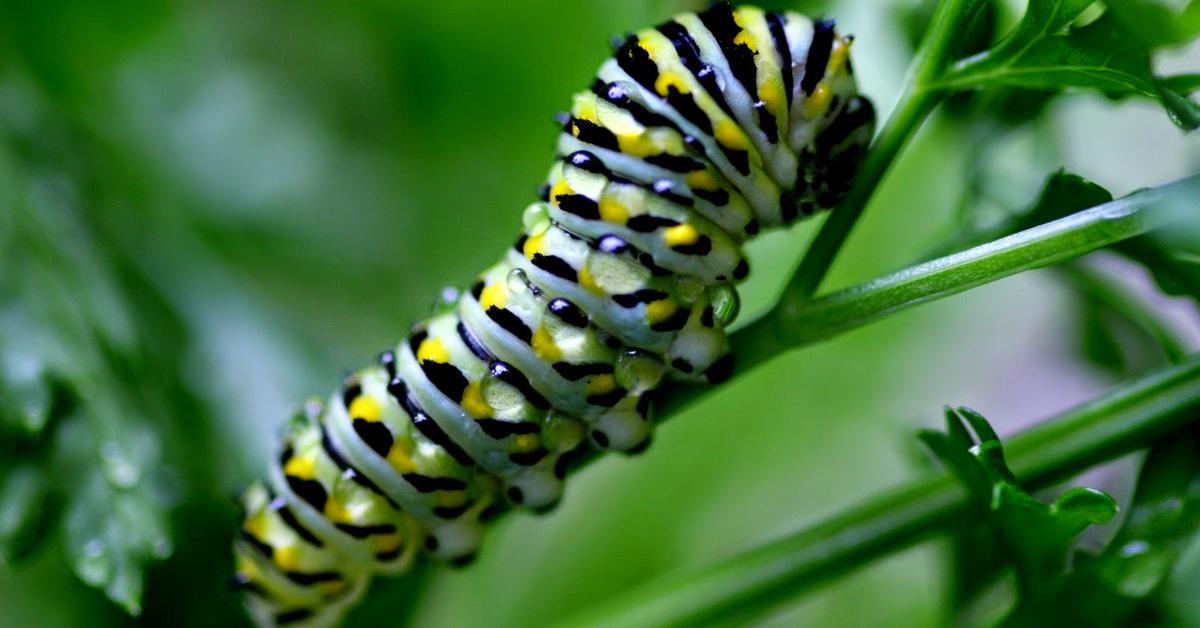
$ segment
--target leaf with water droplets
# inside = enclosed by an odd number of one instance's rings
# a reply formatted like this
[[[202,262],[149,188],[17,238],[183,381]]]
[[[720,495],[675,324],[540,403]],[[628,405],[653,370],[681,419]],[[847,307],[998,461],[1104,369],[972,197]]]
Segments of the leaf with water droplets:
[[[104,439],[95,438],[97,420],[73,417],[65,421],[59,431],[56,450],[61,475],[78,479],[67,491],[62,538],[68,561],[79,578],[91,586],[103,589],[108,596],[132,614],[140,614],[144,571],[149,562],[166,558],[173,551],[165,516],[170,494],[160,488],[160,478],[156,475],[157,443],[150,433],[127,424]]]
[[[1177,563],[1200,532],[1200,433],[1193,431],[1165,438],[1153,448],[1144,463],[1127,517],[1120,531],[1100,555],[1083,559],[1053,600],[1048,599],[1022,605],[1014,616],[1015,620],[1052,618],[1064,625],[1112,625],[1129,623],[1144,615],[1168,616],[1173,612],[1170,597],[1158,595],[1165,591]]]

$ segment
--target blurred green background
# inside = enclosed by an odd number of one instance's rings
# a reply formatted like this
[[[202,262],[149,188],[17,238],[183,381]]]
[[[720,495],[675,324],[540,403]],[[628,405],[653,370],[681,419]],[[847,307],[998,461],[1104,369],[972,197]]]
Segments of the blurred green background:
[[[427,313],[439,287],[464,283],[514,239],[520,214],[548,166],[556,131],[552,119],[607,55],[609,38],[698,5],[679,1],[412,2],[408,0],[175,2],[70,0],[0,4],[0,348],[39,360],[49,392],[36,393],[63,418],[1,452],[0,473],[13,473],[16,462],[52,471],[56,485],[37,506],[49,541],[0,569],[0,626],[120,625],[134,621],[71,570],[128,593],[139,561],[148,560],[141,622],[178,625],[243,624],[237,599],[224,588],[237,513],[228,498],[265,468],[276,428],[303,397],[325,392]],[[1079,358],[1079,303],[1054,273],[1038,271],[907,313],[776,361],[728,386],[664,427],[645,456],[607,459],[572,480],[564,504],[550,516],[510,515],[496,526],[472,569],[433,574],[414,611],[409,581],[380,582],[353,618],[367,626],[407,617],[425,626],[534,626],[622,592],[666,571],[702,563],[810,522],[927,469],[911,435],[914,426],[935,424],[944,403],[972,405],[1007,433],[1088,398],[1119,376],[1122,369],[1098,369]],[[1047,173],[1063,165],[1121,194],[1197,171],[1200,152],[1153,104],[1071,96],[1054,100],[1035,120],[977,142],[993,122],[950,110],[925,129],[898,166],[837,264],[830,288],[862,280],[919,259],[958,228],[963,203],[1010,211],[1030,202]],[[751,609],[747,619],[771,625],[930,625],[942,618],[945,568],[938,546],[929,544],[871,566],[783,609]],[[856,36],[855,60],[862,88],[886,112],[894,101],[928,6],[922,1],[796,2],[761,4],[832,16]],[[754,274],[744,290],[743,321],[766,306],[814,229],[803,226],[762,237],[749,248]],[[120,547],[131,527],[153,540],[144,547]],[[1187,306],[1165,303],[1181,322],[1195,318]],[[1011,21],[1018,7],[998,10],[997,27]],[[1167,62],[1195,62],[1195,49]],[[1136,290],[1145,278],[1123,273]]]

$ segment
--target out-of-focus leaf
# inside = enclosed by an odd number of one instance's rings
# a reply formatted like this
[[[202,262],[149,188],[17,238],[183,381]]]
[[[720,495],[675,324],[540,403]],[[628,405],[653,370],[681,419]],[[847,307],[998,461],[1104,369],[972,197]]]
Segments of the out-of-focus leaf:
[[[1183,74],[1166,77],[1162,79],[1162,84],[1166,87],[1176,92],[1183,94],[1188,94],[1200,90],[1200,73]]]
[[[983,513],[1000,541],[1015,571],[1022,600],[1050,598],[1061,587],[1068,572],[1074,539],[1088,526],[1109,521],[1117,511],[1116,502],[1107,494],[1093,489],[1078,487],[1067,491],[1050,504],[1041,502],[1021,488],[1004,460],[1003,447],[995,432],[983,417],[969,408],[946,409],[946,432],[924,431],[919,436],[966,487],[974,507]]]
[[[20,560],[34,550],[51,529],[52,511],[49,481],[44,470],[32,464],[23,463],[13,468],[0,469],[0,566]]]
[[[1122,254],[1145,267],[1152,275],[1162,292],[1176,296],[1186,296],[1196,299],[1200,298],[1200,234],[1194,225],[1185,222],[1170,230],[1161,230],[1122,243],[1115,247]]]
[[[1161,615],[1157,594],[1162,590],[1178,559],[1200,531],[1200,433],[1193,430],[1189,433],[1171,435],[1152,448],[1139,475],[1137,488],[1127,518],[1118,534],[1101,555],[1081,561],[1055,598],[1023,604],[1013,617],[1014,624],[1051,621],[1059,625],[1126,625],[1137,622],[1134,618]]]
[[[162,463],[159,445],[168,426],[165,407],[176,402],[178,390],[169,388],[177,364],[154,353],[166,342],[148,342],[168,333],[144,302],[152,297],[122,274],[122,261],[115,256],[81,205],[91,201],[88,174],[71,169],[74,162],[52,154],[54,145],[32,126],[21,133],[0,134],[1,219],[11,237],[0,254],[0,285],[4,302],[0,318],[0,469],[15,469],[0,476],[0,555],[15,559],[33,550],[48,530],[58,529],[68,564],[82,581],[101,590],[131,614],[141,612],[146,566],[171,554],[172,545],[165,521],[174,496],[165,486],[171,469]],[[153,426],[144,417],[152,412],[163,420]]]
[[[1011,228],[1011,232],[1027,229],[1111,201],[1113,197],[1107,190],[1085,178],[1060,169],[1049,176],[1038,197],[1028,210],[1023,212]]]
[[[1186,357],[1188,350],[1185,344],[1178,339],[1173,329],[1165,323],[1135,295],[1124,289],[1105,274],[1079,263],[1069,263],[1059,269],[1060,273],[1081,297],[1081,347],[1085,356],[1097,365],[1119,374],[1161,366],[1165,362],[1177,362]]]
[[[35,438],[45,429],[50,417],[52,391],[43,363],[32,355],[7,348],[0,344],[0,432],[8,432]],[[0,336],[1,344],[4,337]]]
[[[1184,44],[1195,38],[1200,32],[1200,0],[1103,0],[1108,9],[1128,33],[1137,40],[1140,46],[1148,50],[1160,47]]]
[[[1131,36],[1110,12],[1083,26],[1062,31],[1092,3],[1086,0],[1044,0],[1029,3],[1026,13],[1010,34],[989,51],[961,62],[935,83],[937,87],[954,91],[1001,86],[1018,87],[1056,91],[1068,88],[1092,89],[1112,97],[1139,95],[1158,100],[1176,124],[1190,130],[1200,126],[1200,106],[1163,85],[1151,72],[1150,49]]]
[[[985,226],[970,225],[970,217],[963,220],[969,225],[956,237],[934,251],[932,255],[944,255],[1040,225],[1112,200],[1112,195],[1104,188],[1082,177],[1060,169],[1048,176],[1038,195],[1027,209]]]
[[[1110,309],[1092,299],[1084,299],[1079,305],[1079,324],[1077,328],[1079,351],[1089,363],[1113,373],[1122,373],[1128,371],[1128,364],[1121,346],[1120,320],[1115,320]]]
[[[108,596],[132,614],[140,614],[144,584],[143,571],[149,562],[167,558],[172,553],[172,544],[167,529],[165,513],[168,497],[155,486],[144,447],[135,443],[145,438],[134,431],[131,435],[135,444],[128,444],[128,438],[97,437],[92,427],[96,422],[76,419],[65,422],[59,431],[57,452],[61,476],[82,478],[67,492],[63,525],[63,544],[70,564],[79,578],[91,586],[103,589]],[[104,473],[95,473],[97,467],[103,469]]]

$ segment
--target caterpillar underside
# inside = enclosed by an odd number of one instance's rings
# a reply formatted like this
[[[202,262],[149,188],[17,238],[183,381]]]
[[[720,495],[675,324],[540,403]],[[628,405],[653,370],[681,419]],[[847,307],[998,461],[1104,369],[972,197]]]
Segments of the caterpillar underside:
[[[538,201],[525,210],[519,240],[466,290],[452,297],[374,364],[353,374],[329,400],[309,402],[285,431],[282,449],[267,478],[243,494],[244,520],[236,546],[236,586],[245,592],[249,610],[260,624],[333,624],[360,595],[373,573],[403,573],[420,553],[461,565],[476,555],[488,516],[504,503],[543,511],[558,502],[571,456],[585,446],[636,452],[649,441],[648,406],[664,378],[719,383],[734,367],[725,332],[738,310],[734,285],[749,273],[740,245],[762,229],[786,224],[835,204],[846,190],[875,125],[872,105],[857,94],[849,54],[851,39],[835,32],[832,22],[721,4],[628,36],[563,116],[556,157]]]

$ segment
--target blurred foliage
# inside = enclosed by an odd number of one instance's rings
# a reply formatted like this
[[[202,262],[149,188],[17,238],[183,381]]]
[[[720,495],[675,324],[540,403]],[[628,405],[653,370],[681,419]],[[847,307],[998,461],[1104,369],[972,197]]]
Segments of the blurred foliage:
[[[637,3],[472,2],[177,2],[55,0],[0,3],[0,621],[14,625],[121,625],[130,619],[104,595],[152,625],[241,625],[246,619],[224,584],[236,512],[225,498],[262,468],[275,430],[295,402],[336,382],[337,370],[357,365],[425,314],[439,286],[467,278],[509,243],[553,147],[552,112],[563,107],[604,57],[607,38],[702,3],[665,0]],[[889,320],[830,344],[777,360],[679,421],[639,460],[608,460],[574,482],[567,501],[552,518],[515,515],[500,524],[474,569],[381,582],[354,619],[370,626],[412,617],[427,625],[530,625],[778,531],[913,473],[899,452],[898,420],[939,399],[984,398],[992,415],[1038,416],[1085,398],[1108,380],[1074,364],[1078,356],[1057,340],[1079,332],[1055,284],[1039,274]],[[958,73],[959,84],[986,89],[961,96],[916,140],[838,264],[835,283],[868,277],[927,253],[930,242],[1021,228],[1099,199],[1085,179],[1056,174],[1033,212],[1015,211],[1042,183],[1012,172],[1096,168],[1064,157],[1061,149],[1098,135],[1111,141],[1109,161],[1125,162],[1118,129],[1144,134],[1161,157],[1123,166],[1141,186],[1195,171],[1199,154],[1158,116],[1113,123],[1142,105],[1056,95],[1064,80],[1037,73],[1048,46],[1094,63],[1103,51],[1106,73],[1079,72],[1069,84],[1110,94],[1158,97],[1183,125],[1195,114],[1182,94],[1196,88],[1195,72],[1152,74],[1150,57],[1196,36],[1196,1],[1110,0],[1108,14],[1065,33],[1085,2],[1052,2],[1066,13],[1021,15],[1005,2],[990,3],[961,53],[1002,50]],[[926,550],[899,557],[763,621],[769,623],[918,624],[937,621],[941,568]],[[876,3],[768,2],[763,5],[832,15],[858,35],[856,64],[867,92],[886,110],[932,3],[896,1],[880,12]],[[1166,233],[1128,243],[1120,252],[1148,268],[1166,293],[1196,297],[1194,239]],[[1192,534],[1188,501],[1176,525],[1135,529],[1136,502],[1124,538],[1146,541],[1156,561],[1143,589],[1163,609],[1188,590],[1186,577],[1162,579]],[[746,319],[768,302],[812,228],[761,237],[750,250],[756,278],[745,290]],[[1180,494],[1190,466],[1155,450],[1142,475]],[[1128,595],[1118,557],[1101,554],[1095,568],[1115,595]],[[1123,373],[1141,364],[1111,342],[1091,356]],[[1068,132],[1070,120],[1102,115],[1085,136]],[[1002,152],[1014,138],[1030,138],[1033,156]],[[1149,514],[1157,495],[1139,488]]]

